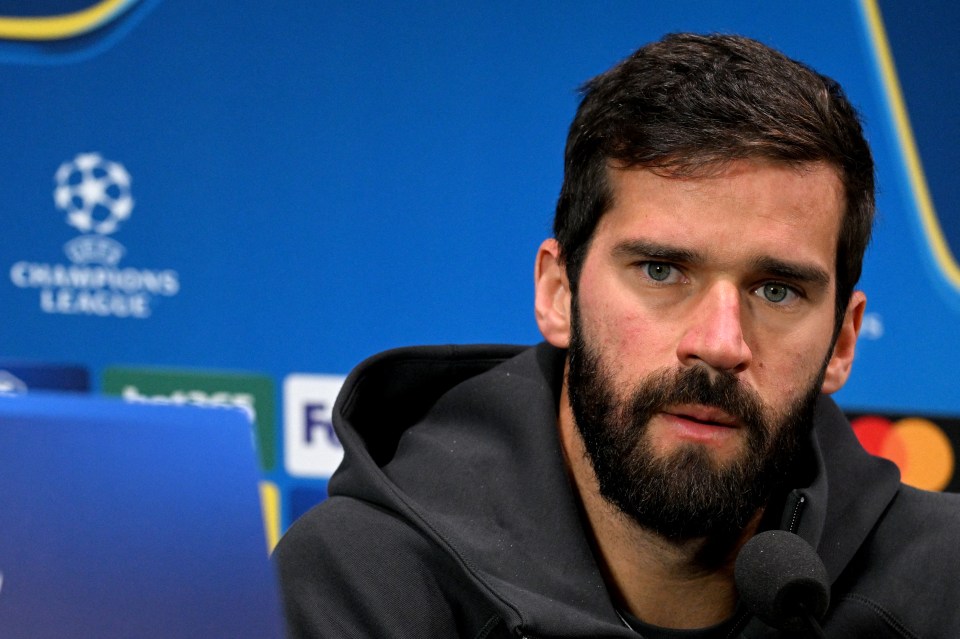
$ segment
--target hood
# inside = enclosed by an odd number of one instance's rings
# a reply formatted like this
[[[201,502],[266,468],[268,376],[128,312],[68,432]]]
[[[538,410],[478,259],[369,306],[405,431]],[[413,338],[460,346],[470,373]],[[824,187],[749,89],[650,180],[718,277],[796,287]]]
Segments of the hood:
[[[452,346],[399,349],[380,354],[361,364],[348,378],[334,408],[334,425],[345,450],[344,461],[329,483],[330,494],[353,497],[399,513],[452,556],[471,580],[498,602],[506,623],[534,635],[565,637],[636,637],[621,625],[582,528],[579,507],[570,484],[555,426],[565,352],[543,343],[533,349],[510,346]],[[814,452],[817,468],[813,481],[794,493],[796,504],[783,515],[786,523],[818,549],[835,580],[896,491],[898,475],[863,452],[842,414],[828,398],[818,405]],[[827,483],[850,487],[839,493],[827,490]]]

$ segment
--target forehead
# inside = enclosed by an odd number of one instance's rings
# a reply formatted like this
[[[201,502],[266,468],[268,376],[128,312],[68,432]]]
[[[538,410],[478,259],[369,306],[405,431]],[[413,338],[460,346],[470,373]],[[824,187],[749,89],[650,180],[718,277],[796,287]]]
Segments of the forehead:
[[[833,275],[838,238],[845,207],[844,190],[838,170],[831,165],[819,162],[793,164],[756,160],[738,160],[689,176],[678,176],[643,168],[612,168],[607,172],[613,201],[599,222],[593,240],[599,244],[628,241],[632,238],[653,240],[681,247],[689,246],[723,259],[735,259],[738,255],[783,257],[790,256],[820,263]]]

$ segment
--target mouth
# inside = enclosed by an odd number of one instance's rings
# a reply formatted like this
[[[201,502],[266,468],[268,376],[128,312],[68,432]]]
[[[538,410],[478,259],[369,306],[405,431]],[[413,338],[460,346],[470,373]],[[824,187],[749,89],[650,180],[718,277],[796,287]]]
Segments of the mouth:
[[[660,431],[661,441],[682,441],[724,448],[729,447],[733,441],[739,441],[742,424],[734,417],[725,411],[711,406],[697,405],[679,405],[668,407],[660,413],[664,425],[668,429]]]
[[[727,428],[740,428],[738,420],[725,411],[711,406],[693,405],[670,406],[662,412],[666,414],[687,421],[708,426]]]

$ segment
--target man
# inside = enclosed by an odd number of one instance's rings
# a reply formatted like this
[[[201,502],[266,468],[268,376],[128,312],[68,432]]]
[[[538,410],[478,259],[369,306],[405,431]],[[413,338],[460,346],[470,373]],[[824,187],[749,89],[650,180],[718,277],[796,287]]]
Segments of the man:
[[[822,621],[828,637],[959,637],[956,586],[960,567],[951,537],[960,524],[956,499],[902,487],[895,466],[865,454],[830,395],[848,380],[866,297],[855,289],[871,228],[874,204],[873,162],[855,113],[836,83],[750,39],[725,36],[674,35],[647,46],[588,84],[568,137],[564,181],[555,218],[555,238],[543,242],[536,259],[536,320],[547,342],[535,348],[465,347],[402,349],[371,358],[351,374],[337,403],[335,423],[347,453],[326,501],[292,526],[277,552],[293,637],[785,637],[755,616],[740,597],[733,569],[741,547],[760,531],[784,528],[816,548],[830,581],[831,603]]]

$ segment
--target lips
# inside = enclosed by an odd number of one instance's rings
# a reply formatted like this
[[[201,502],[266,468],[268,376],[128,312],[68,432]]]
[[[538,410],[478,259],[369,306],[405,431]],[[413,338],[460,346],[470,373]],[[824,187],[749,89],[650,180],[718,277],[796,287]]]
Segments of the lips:
[[[678,442],[690,442],[726,450],[741,440],[745,430],[739,422],[727,412],[717,408],[700,405],[679,405],[669,407],[660,413],[661,420],[657,420],[658,426],[653,437],[662,447],[671,448]]]
[[[740,428],[738,420],[725,411],[714,407],[698,405],[682,405],[669,407],[662,412],[678,418],[710,426],[724,427],[729,428]]]

